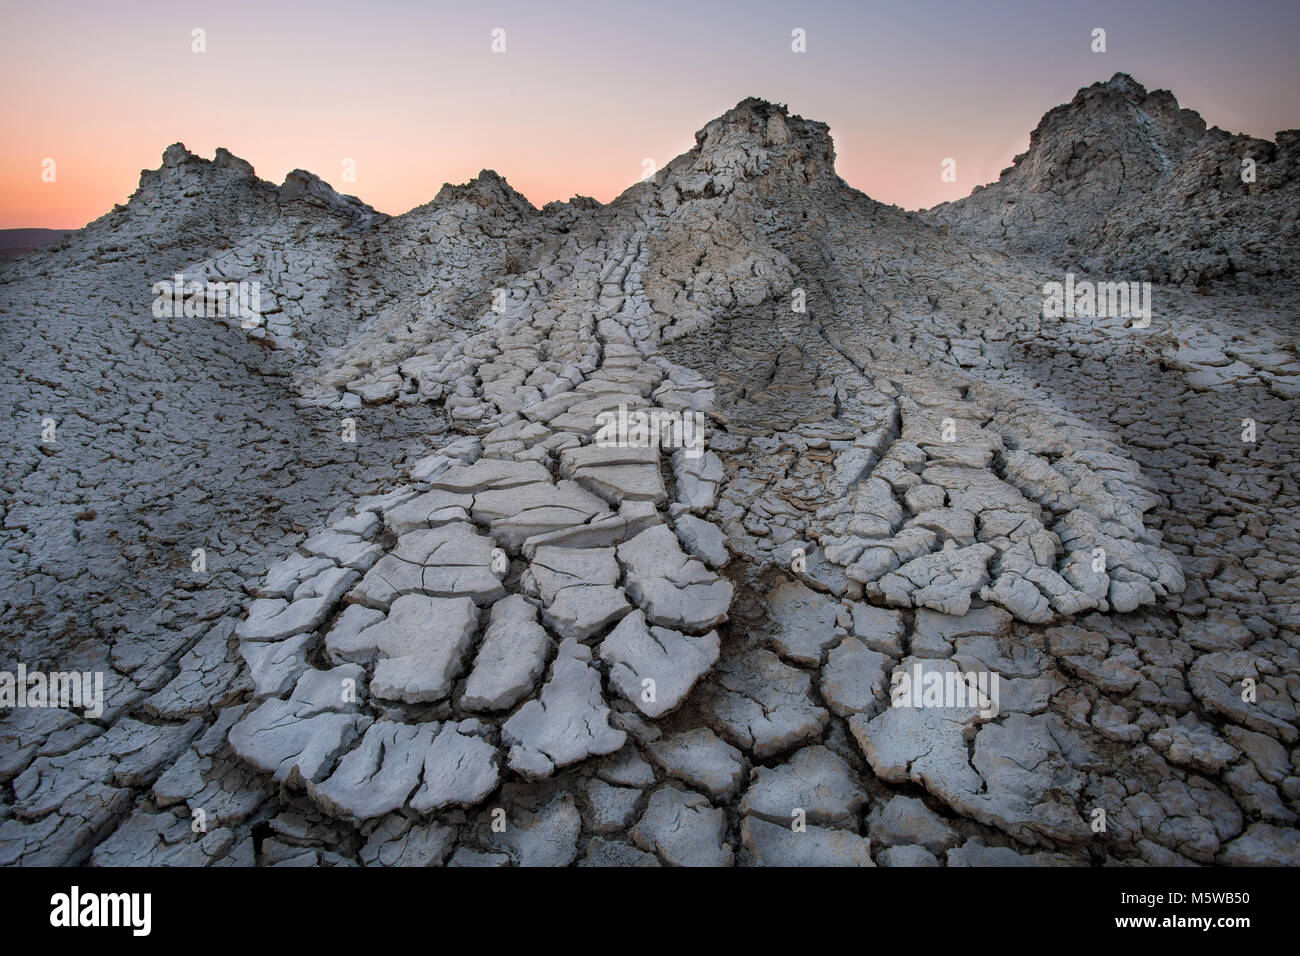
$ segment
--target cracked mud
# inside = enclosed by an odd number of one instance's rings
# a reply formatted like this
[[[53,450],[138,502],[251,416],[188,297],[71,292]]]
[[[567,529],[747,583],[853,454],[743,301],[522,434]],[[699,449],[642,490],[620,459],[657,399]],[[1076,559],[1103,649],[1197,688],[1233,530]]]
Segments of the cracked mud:
[[[309,865],[1019,865],[1300,863],[1300,697],[1296,131],[1267,143],[1208,129],[1198,116],[1120,74],[1049,113],[1011,171],[967,199],[918,214],[875,203],[837,178],[828,128],[750,99],[699,131],[695,148],[606,206],[582,197],[536,209],[491,171],[400,217],[387,217],[298,170],[277,188],[223,149],[209,162],[173,145],[130,202],[54,246],[0,266],[7,429],[0,529],[0,651],[5,669],[103,672],[103,713],[15,707],[0,722],[0,864]],[[1043,289],[1069,269],[1155,283],[1150,327],[1115,318],[1044,318]],[[152,286],[180,272],[187,280],[259,282],[264,323],[152,313]],[[702,448],[612,447],[599,439],[606,412],[703,420]],[[968,673],[997,674],[998,706],[894,707],[897,679],[913,674],[952,686]],[[1239,153],[1263,156],[1255,186],[1230,181]]]

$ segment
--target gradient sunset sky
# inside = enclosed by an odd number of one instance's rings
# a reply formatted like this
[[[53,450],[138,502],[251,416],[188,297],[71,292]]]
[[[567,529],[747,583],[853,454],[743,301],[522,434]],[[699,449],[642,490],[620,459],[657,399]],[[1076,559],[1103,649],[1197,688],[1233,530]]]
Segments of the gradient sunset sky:
[[[494,168],[536,205],[581,194],[607,201],[641,178],[643,158],[662,164],[693,146],[695,131],[749,95],[788,104],[792,112],[830,124],[842,178],[878,200],[916,209],[965,195],[993,179],[1024,148],[1041,115],[1085,86],[1123,70],[1151,89],[1166,88],[1213,125],[1271,139],[1277,130],[1300,126],[1300,3],[1290,0],[1065,2],[925,0],[902,2],[585,2],[546,3],[224,0],[220,4],[137,0],[1,2],[0,25],[0,227],[78,228],[129,198],[143,168],[156,168],[166,146],[179,140],[205,158],[223,145],[277,184],[293,168],[302,167],[387,213],[401,213],[432,198],[444,182],[465,182],[484,168]],[[1107,53],[1091,53],[1091,30],[1107,30]],[[944,157],[957,159],[957,183],[939,179]],[[807,53],[791,52],[791,30],[806,30]],[[491,30],[506,30],[506,53],[491,52]],[[193,29],[206,30],[206,53],[191,52]],[[56,182],[40,179],[45,158],[56,160]],[[356,182],[342,180],[346,158],[355,159]]]

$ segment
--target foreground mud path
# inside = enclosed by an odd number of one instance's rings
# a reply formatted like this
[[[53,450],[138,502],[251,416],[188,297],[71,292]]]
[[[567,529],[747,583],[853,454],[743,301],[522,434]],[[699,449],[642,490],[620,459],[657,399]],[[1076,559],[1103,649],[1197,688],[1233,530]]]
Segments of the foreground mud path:
[[[1149,328],[1117,318],[1043,319],[1043,286],[1060,277],[1048,261],[962,233],[960,214],[913,215],[872,202],[837,179],[826,127],[749,100],[697,134],[697,147],[606,207],[582,198],[536,211],[492,173],[391,220],[298,171],[276,188],[224,151],[211,164],[173,146],[127,207],[0,272],[5,401],[14,422],[5,468],[3,667],[105,673],[104,713],[19,707],[0,723],[0,863],[287,865],[951,865],[1298,862],[1297,658],[1296,299],[1224,290],[1209,296],[1157,285]],[[181,270],[187,278],[261,282],[265,322],[152,314],[151,286]],[[970,678],[986,698],[890,707],[894,675]],[[701,444],[661,449],[607,427],[639,412],[704,431]]]

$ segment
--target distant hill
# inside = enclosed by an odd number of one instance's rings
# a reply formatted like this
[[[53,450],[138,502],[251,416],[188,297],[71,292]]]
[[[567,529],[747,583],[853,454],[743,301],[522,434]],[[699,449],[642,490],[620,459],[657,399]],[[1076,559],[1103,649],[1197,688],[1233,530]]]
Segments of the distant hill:
[[[0,230],[0,261],[15,258],[35,249],[53,243],[75,231],[38,228],[18,228],[14,229]]]

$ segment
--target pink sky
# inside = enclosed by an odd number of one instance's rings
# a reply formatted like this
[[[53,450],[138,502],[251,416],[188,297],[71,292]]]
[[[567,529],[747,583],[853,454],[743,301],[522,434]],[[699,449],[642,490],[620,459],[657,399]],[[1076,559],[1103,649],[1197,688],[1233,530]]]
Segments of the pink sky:
[[[1151,88],[1167,87],[1214,125],[1271,138],[1277,129],[1300,126],[1297,63],[1292,47],[1300,4],[1179,2],[1047,4],[1016,0],[985,4],[915,0],[909,3],[490,3],[222,3],[152,2],[20,4],[4,0],[0,153],[0,227],[79,227],[130,196],[143,168],[157,167],[164,147],[178,140],[206,158],[223,145],[275,183],[299,166],[388,213],[401,213],[432,198],[444,182],[463,182],[492,167],[537,205],[583,193],[606,202],[640,178],[644,157],[661,165],[692,146],[694,131],[747,96],[762,96],[832,126],[841,177],[878,200],[917,209],[966,195],[1010,163],[1043,113],[1084,86],[1123,70]],[[1091,29],[1107,29],[1108,52],[1089,51]],[[958,160],[956,184],[939,180],[944,157]],[[491,30],[506,29],[506,53],[491,52]],[[792,53],[790,32],[806,30],[807,53]],[[194,28],[206,30],[206,53],[191,51]],[[55,182],[41,182],[44,159],[55,160]],[[356,160],[357,181],[343,182],[342,163]]]

